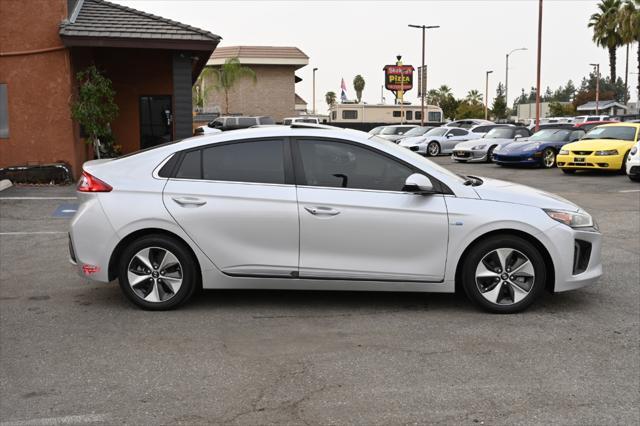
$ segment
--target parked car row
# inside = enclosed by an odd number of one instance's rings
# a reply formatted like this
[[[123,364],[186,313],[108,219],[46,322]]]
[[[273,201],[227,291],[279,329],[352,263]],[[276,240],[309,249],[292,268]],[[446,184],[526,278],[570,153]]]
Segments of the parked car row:
[[[450,154],[455,162],[494,162],[501,166],[511,166],[526,165],[547,168],[559,167],[564,173],[572,174],[579,170],[602,170],[626,172],[630,179],[635,181],[640,179],[640,156],[638,144],[640,137],[640,124],[631,122],[585,121],[575,124],[563,123],[542,125],[537,133],[532,133],[527,127],[502,124],[470,123],[474,120],[454,122],[461,125],[472,125],[468,128],[453,127],[450,123],[441,127],[426,127],[402,125],[386,126],[374,129],[378,136],[398,143],[399,145],[424,156],[437,156],[443,154]]]

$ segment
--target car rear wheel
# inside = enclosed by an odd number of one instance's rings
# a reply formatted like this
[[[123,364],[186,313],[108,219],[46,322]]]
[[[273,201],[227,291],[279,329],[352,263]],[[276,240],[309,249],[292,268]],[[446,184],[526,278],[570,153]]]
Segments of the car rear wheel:
[[[540,295],[544,288],[546,277],[546,269],[543,257],[535,246],[526,240],[516,236],[508,235],[500,235],[491,237],[480,242],[472,248],[463,265],[462,274],[462,283],[466,294],[473,302],[485,310],[494,313],[513,313],[522,311],[531,305]]]
[[[543,150],[542,157],[542,164],[544,168],[553,168],[556,164],[556,152],[551,148],[547,148]]]
[[[440,146],[438,142],[434,141],[433,141],[428,144],[427,149],[427,155],[430,156],[438,156],[440,153]]]
[[[172,238],[160,235],[149,235],[134,241],[123,252],[120,259],[119,274],[120,287],[129,300],[141,308],[151,310],[165,310],[174,308],[188,300],[192,295],[197,286],[197,271],[196,264],[191,253],[179,242]]]

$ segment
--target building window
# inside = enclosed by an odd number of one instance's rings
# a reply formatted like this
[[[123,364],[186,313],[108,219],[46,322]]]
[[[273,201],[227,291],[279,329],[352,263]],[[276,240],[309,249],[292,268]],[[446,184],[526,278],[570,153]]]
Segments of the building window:
[[[343,110],[342,113],[342,119],[357,119],[358,117],[358,111],[356,110]]]
[[[411,111],[406,111],[406,120],[413,120],[413,112]]]
[[[428,112],[428,121],[431,122],[441,122],[441,113],[439,112]]]
[[[0,137],[5,139],[9,138],[9,130],[8,107],[8,103],[7,84],[0,84]]]
[[[336,120],[337,116],[337,112],[335,111],[333,111],[332,114],[332,120]]]
[[[421,111],[416,111],[415,114],[415,119],[417,120],[421,120]]]
[[[397,110],[393,111],[393,117],[396,118],[400,118],[401,116],[401,111]]]

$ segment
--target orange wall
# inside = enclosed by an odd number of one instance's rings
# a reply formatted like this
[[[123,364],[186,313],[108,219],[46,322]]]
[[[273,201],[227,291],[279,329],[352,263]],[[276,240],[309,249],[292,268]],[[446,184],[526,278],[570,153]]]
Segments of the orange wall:
[[[82,149],[78,149],[74,136],[74,127],[71,119],[69,104],[72,94],[69,51],[65,49],[50,52],[0,57],[0,83],[7,83],[9,110],[9,139],[0,139],[0,167],[30,163],[42,163],[65,161],[71,164],[75,174],[82,159]],[[5,55],[12,52],[44,49],[63,46],[58,34],[58,24],[67,17],[66,0],[0,0],[0,51]]]

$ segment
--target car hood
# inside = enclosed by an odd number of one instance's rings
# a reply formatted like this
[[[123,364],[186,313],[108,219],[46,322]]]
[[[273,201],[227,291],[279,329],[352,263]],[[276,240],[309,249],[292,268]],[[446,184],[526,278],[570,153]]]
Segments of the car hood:
[[[486,178],[480,178],[484,181],[482,185],[473,187],[480,198],[486,200],[504,202],[527,205],[536,207],[575,211],[581,209],[577,205],[557,195],[536,189],[528,186],[517,184],[511,182]]]
[[[494,145],[502,145],[513,142],[513,139],[488,139],[483,138],[479,139],[476,139],[468,141],[458,143],[454,149],[470,149],[475,146],[480,145],[485,145],[489,146]]]
[[[525,141],[524,142],[518,141],[520,142],[515,142],[507,144],[502,146],[501,150],[496,152],[497,153],[518,152],[522,152],[537,151],[541,145],[541,142]]]
[[[591,150],[624,149],[629,149],[635,143],[631,141],[618,140],[604,139],[591,139],[589,140],[582,140],[566,144],[561,148],[569,150]]]
[[[407,137],[400,140],[400,145],[405,145],[409,146],[419,144],[424,142],[426,137],[422,136],[415,136],[413,137]]]

